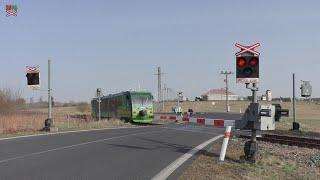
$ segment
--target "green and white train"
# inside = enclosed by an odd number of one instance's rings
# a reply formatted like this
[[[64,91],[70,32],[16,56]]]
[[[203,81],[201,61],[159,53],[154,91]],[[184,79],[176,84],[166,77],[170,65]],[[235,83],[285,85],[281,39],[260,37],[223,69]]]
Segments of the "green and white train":
[[[130,122],[147,123],[151,123],[153,119],[153,95],[149,92],[145,92],[128,91],[101,97],[101,118],[115,118],[123,120],[127,122],[132,121]],[[92,116],[97,118],[99,114],[99,107],[98,98],[94,98],[91,102],[92,110]]]

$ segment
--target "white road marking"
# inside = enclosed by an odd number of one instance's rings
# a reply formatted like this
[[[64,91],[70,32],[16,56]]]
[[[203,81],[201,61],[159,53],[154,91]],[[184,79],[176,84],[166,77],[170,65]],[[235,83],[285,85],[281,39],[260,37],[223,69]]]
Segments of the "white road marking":
[[[140,127],[124,127],[108,128],[101,128],[95,129],[81,130],[69,131],[59,132],[51,133],[35,134],[31,135],[19,136],[4,138],[0,138],[0,141],[5,140],[17,139],[22,138],[34,137],[41,136],[57,135],[61,134],[76,133],[84,132],[97,131],[107,130],[118,129],[125,129],[138,128],[155,127],[153,126],[142,126]]]
[[[199,151],[206,147],[206,146],[222,137],[223,137],[223,135],[219,135],[199,145],[182,156],[173,162],[151,179],[154,180],[163,180],[167,179],[170,175],[184,163],[189,159],[195,154]]]
[[[27,154],[11,158],[2,160],[0,160],[0,163],[4,163],[15,160],[19,159],[23,159],[29,157],[30,157],[47,153],[55,151],[64,150],[72,148],[86,145],[91,144],[102,142],[110,140],[112,140],[126,137],[139,135],[153,133],[167,131],[165,130],[157,130],[159,131],[146,132],[130,134],[119,136],[102,139],[77,144],[66,146],[56,148],[43,151]]]

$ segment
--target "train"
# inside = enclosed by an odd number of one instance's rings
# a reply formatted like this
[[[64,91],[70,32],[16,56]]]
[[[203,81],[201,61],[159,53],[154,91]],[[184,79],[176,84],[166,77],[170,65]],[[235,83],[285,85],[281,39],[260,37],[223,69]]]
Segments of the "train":
[[[153,120],[153,97],[150,92],[134,91],[127,91],[119,93],[101,97],[101,101],[100,108],[101,118],[114,118],[122,120],[126,122],[147,123],[151,123]],[[98,118],[99,114],[99,98],[93,98],[91,102],[92,112],[92,117]]]

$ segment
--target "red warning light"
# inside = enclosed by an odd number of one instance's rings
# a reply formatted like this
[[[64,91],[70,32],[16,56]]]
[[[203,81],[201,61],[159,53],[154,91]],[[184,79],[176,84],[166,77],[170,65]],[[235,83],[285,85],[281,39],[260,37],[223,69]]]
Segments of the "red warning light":
[[[239,67],[244,67],[246,64],[246,60],[243,58],[239,58],[237,63]]]
[[[250,65],[250,66],[254,67],[258,65],[258,60],[256,58],[252,58],[249,63]]]

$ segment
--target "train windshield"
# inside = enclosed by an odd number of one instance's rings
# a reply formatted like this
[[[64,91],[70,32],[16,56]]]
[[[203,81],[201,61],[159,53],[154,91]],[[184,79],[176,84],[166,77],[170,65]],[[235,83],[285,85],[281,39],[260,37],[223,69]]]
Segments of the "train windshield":
[[[151,94],[133,94],[131,95],[132,101],[132,105],[136,107],[138,106],[141,107],[145,107],[150,105],[151,103],[152,105],[152,98]]]

